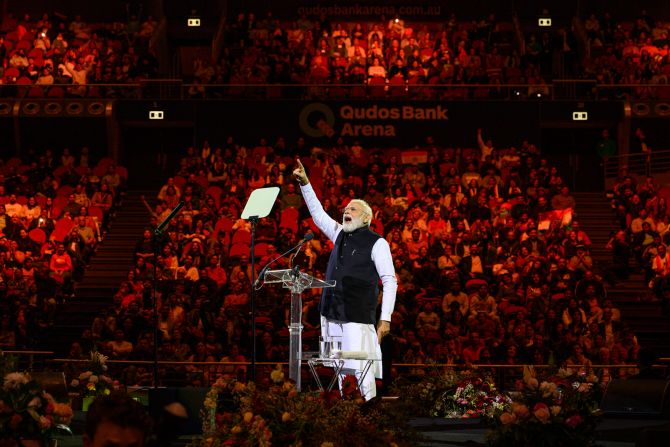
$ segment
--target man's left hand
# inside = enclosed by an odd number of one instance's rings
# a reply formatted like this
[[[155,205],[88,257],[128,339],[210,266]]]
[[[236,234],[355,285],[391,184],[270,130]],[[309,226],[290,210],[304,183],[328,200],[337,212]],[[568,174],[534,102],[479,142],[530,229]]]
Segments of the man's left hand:
[[[382,320],[380,320],[377,326],[377,330],[378,342],[381,343],[382,339],[387,335],[390,333],[390,322]]]

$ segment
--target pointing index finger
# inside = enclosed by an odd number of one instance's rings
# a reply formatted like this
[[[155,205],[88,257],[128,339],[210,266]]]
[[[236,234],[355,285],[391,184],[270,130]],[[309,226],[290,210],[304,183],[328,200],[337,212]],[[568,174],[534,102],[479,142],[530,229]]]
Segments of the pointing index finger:
[[[304,167],[301,162],[299,158],[297,159],[296,159],[299,169],[304,170]]]

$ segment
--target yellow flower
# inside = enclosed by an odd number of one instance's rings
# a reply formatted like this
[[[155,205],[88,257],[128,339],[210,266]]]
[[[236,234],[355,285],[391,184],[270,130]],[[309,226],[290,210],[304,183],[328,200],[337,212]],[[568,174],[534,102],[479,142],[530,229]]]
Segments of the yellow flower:
[[[231,433],[234,434],[238,434],[242,432],[242,429],[238,424],[231,429]]]
[[[287,422],[291,420],[292,418],[292,417],[291,413],[287,412],[284,412],[282,415],[282,422]]]
[[[243,418],[245,423],[249,423],[252,421],[253,417],[253,413],[249,411],[244,413]]]
[[[246,387],[245,384],[244,384],[240,382],[236,382],[234,386],[234,391],[236,392],[240,392],[244,391]]]
[[[87,389],[93,391],[96,389],[95,384],[90,382],[87,385]]]
[[[278,384],[284,381],[284,376],[285,378],[283,371],[279,369],[276,369],[271,372],[270,377],[272,381],[273,382]]]
[[[527,386],[532,390],[534,390],[538,388],[539,384],[538,380],[536,378],[532,377],[531,377],[526,380],[526,382]]]

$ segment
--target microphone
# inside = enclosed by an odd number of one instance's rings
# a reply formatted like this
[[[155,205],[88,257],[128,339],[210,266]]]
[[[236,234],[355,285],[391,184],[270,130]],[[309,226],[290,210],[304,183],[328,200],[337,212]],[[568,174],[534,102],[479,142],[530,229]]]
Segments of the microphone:
[[[180,210],[184,207],[185,203],[184,201],[180,201],[176,206],[170,213],[158,226],[154,231],[155,236],[159,236],[167,226],[172,219],[178,214]]]
[[[301,246],[305,243],[313,239],[314,237],[314,233],[312,232],[308,232],[300,242],[297,246]]]
[[[314,235],[312,232],[308,232],[303,239],[299,244],[295,253],[291,258],[289,266],[292,272],[294,279],[298,277],[298,275],[299,271],[298,266],[294,265],[294,261],[304,243],[305,243],[310,240],[313,239]]]
[[[264,275],[268,269],[273,263],[294,251],[299,249],[307,242],[314,238],[314,232],[308,232],[299,243],[290,249],[269,262],[264,266],[260,272],[258,277],[254,285],[256,288],[262,280]],[[293,263],[291,260],[291,269]]]

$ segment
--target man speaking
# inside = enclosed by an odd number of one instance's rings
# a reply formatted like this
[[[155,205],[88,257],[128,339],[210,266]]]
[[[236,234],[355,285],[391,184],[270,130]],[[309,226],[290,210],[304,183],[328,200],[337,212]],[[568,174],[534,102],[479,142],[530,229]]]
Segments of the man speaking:
[[[354,374],[358,380],[359,388],[365,399],[369,400],[376,396],[375,378],[382,378],[382,373],[380,341],[389,333],[391,317],[395,303],[397,284],[390,248],[386,240],[369,229],[372,217],[371,208],[364,200],[353,199],[344,210],[341,224],[332,219],[324,210],[309,182],[305,169],[299,159],[293,173],[300,184],[303,196],[315,224],[334,244],[327,267],[326,280],[336,280],[335,287],[324,289],[320,305],[322,336],[342,336],[342,351],[366,352],[369,359],[376,359],[370,371],[362,378],[365,361],[346,359],[339,382],[341,386],[343,376]],[[382,302],[380,319],[375,330],[377,302],[380,278],[383,286]]]

